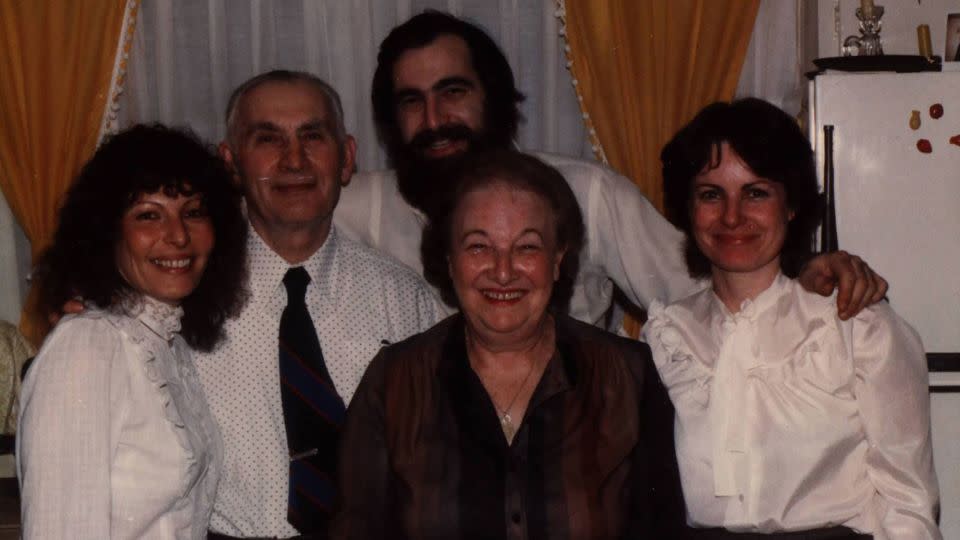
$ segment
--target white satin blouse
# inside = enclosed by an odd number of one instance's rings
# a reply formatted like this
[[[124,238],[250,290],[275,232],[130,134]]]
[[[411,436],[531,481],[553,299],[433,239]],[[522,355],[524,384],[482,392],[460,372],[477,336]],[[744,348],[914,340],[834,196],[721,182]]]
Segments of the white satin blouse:
[[[65,317],[49,335],[29,371],[22,387],[21,408],[16,455],[21,488],[23,539],[205,539],[222,465],[222,444],[217,426],[207,405],[187,344],[178,333],[182,310],[148,299],[126,310],[106,311],[90,308],[80,314]]]
[[[842,525],[873,534],[875,539],[941,539],[934,517],[939,495],[932,459],[927,367],[923,348],[915,331],[882,302],[843,322],[837,316],[836,301],[804,291],[796,282],[781,275],[753,301],[744,302],[740,312],[732,315],[710,288],[667,307],[654,302],[643,332],[678,413],[675,426],[677,453],[690,525],[767,533]]]

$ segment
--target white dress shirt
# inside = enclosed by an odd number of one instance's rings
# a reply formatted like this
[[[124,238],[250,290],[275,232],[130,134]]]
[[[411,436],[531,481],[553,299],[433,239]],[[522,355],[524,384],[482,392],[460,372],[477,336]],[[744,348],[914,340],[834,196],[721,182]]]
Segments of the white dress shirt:
[[[22,387],[20,422],[17,439],[17,467],[21,487],[23,538],[116,539],[204,539],[222,465],[222,442],[204,396],[187,344],[178,334],[181,310],[149,299],[124,313],[90,308],[80,314],[66,316],[49,335],[29,371]]]
[[[690,524],[756,532],[792,531],[842,525],[873,535],[876,540],[941,539],[933,516],[939,497],[932,459],[927,367],[919,336],[884,303],[875,304],[848,321],[838,319],[835,299],[806,292],[795,281],[779,275],[769,288],[732,315],[710,288],[668,307],[654,303],[643,336],[651,346],[657,367],[676,407],[676,447]]]
[[[291,265],[272,251],[251,227],[248,242],[249,287],[251,295],[239,318],[226,322],[226,338],[212,354],[196,354],[198,368],[214,415],[221,426],[225,447],[225,469],[215,503],[210,529],[230,536],[287,537],[299,534],[286,520],[289,458],[281,400],[278,366],[278,337],[280,317],[287,301],[282,279]],[[368,364],[384,343],[398,341],[430,327],[439,319],[439,304],[424,281],[408,268],[376,252],[339,235],[335,226],[321,248],[302,264],[312,278],[306,292],[306,303],[313,319],[329,373],[340,396],[348,404]]]
[[[682,253],[683,235],[667,222],[628,179],[601,165],[576,159],[546,154],[534,154],[560,172],[573,190],[583,213],[586,237],[570,308],[571,317],[616,331],[620,328],[621,316],[606,319],[613,300],[613,283],[617,285],[631,302],[645,308],[654,300],[675,301],[705,287],[689,277]],[[357,173],[341,194],[334,220],[344,233],[358,241],[389,254],[421,274],[420,247],[424,217],[404,200],[399,192],[394,171]]]

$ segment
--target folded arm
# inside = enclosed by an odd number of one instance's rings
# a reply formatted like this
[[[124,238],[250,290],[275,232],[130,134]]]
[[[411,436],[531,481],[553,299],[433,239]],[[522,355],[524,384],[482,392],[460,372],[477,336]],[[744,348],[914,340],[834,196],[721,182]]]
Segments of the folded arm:
[[[843,321],[853,317],[866,307],[882,300],[886,294],[888,286],[887,281],[871,269],[868,264],[859,257],[843,251],[837,251],[831,253],[819,255],[808,262],[801,270],[799,281],[806,290],[825,296],[831,295],[836,288],[838,290],[837,303],[839,316]]]

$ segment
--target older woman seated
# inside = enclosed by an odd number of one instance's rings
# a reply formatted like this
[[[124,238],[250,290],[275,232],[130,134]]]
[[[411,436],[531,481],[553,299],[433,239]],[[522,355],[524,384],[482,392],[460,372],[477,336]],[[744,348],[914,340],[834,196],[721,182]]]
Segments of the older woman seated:
[[[24,379],[17,456],[22,495],[23,537],[87,539],[205,539],[222,463],[221,437],[204,397],[188,348],[211,349],[220,337],[225,319],[241,308],[246,224],[240,208],[240,198],[221,159],[191,134],[157,126],[136,126],[107,140],[84,167],[65,197],[53,243],[44,255],[37,272],[45,309],[55,313],[68,299],[80,294],[89,304],[82,314],[66,316],[48,337]]]
[[[433,217],[424,234],[423,255],[427,276],[462,310],[426,332],[384,349],[373,361],[352,400],[342,437],[340,469],[342,504],[334,525],[334,538],[673,538],[670,527],[684,524],[672,435],[673,413],[645,345],[616,337],[567,317],[561,306],[569,297],[583,236],[582,218],[575,198],[562,176],[530,155],[500,151],[477,156],[464,166],[447,213]]]
[[[665,194],[670,217],[687,234],[686,255],[691,275],[711,278],[712,287],[670,306],[653,305],[644,332],[677,411],[677,451],[690,524],[706,529],[697,538],[748,537],[813,538],[940,539],[935,519],[938,491],[932,461],[927,371],[924,352],[917,334],[884,303],[873,305],[846,322],[837,317],[836,300],[805,292],[793,278],[810,254],[812,234],[821,215],[812,149],[793,119],[775,107],[758,99],[708,105],[666,145],[662,153]]]

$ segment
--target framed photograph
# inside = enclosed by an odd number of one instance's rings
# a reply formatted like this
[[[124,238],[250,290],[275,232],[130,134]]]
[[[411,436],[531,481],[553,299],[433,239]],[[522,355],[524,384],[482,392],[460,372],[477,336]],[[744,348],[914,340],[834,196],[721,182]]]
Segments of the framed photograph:
[[[952,13],[947,16],[946,39],[945,49],[943,57],[944,62],[953,62],[960,61],[960,13]]]

